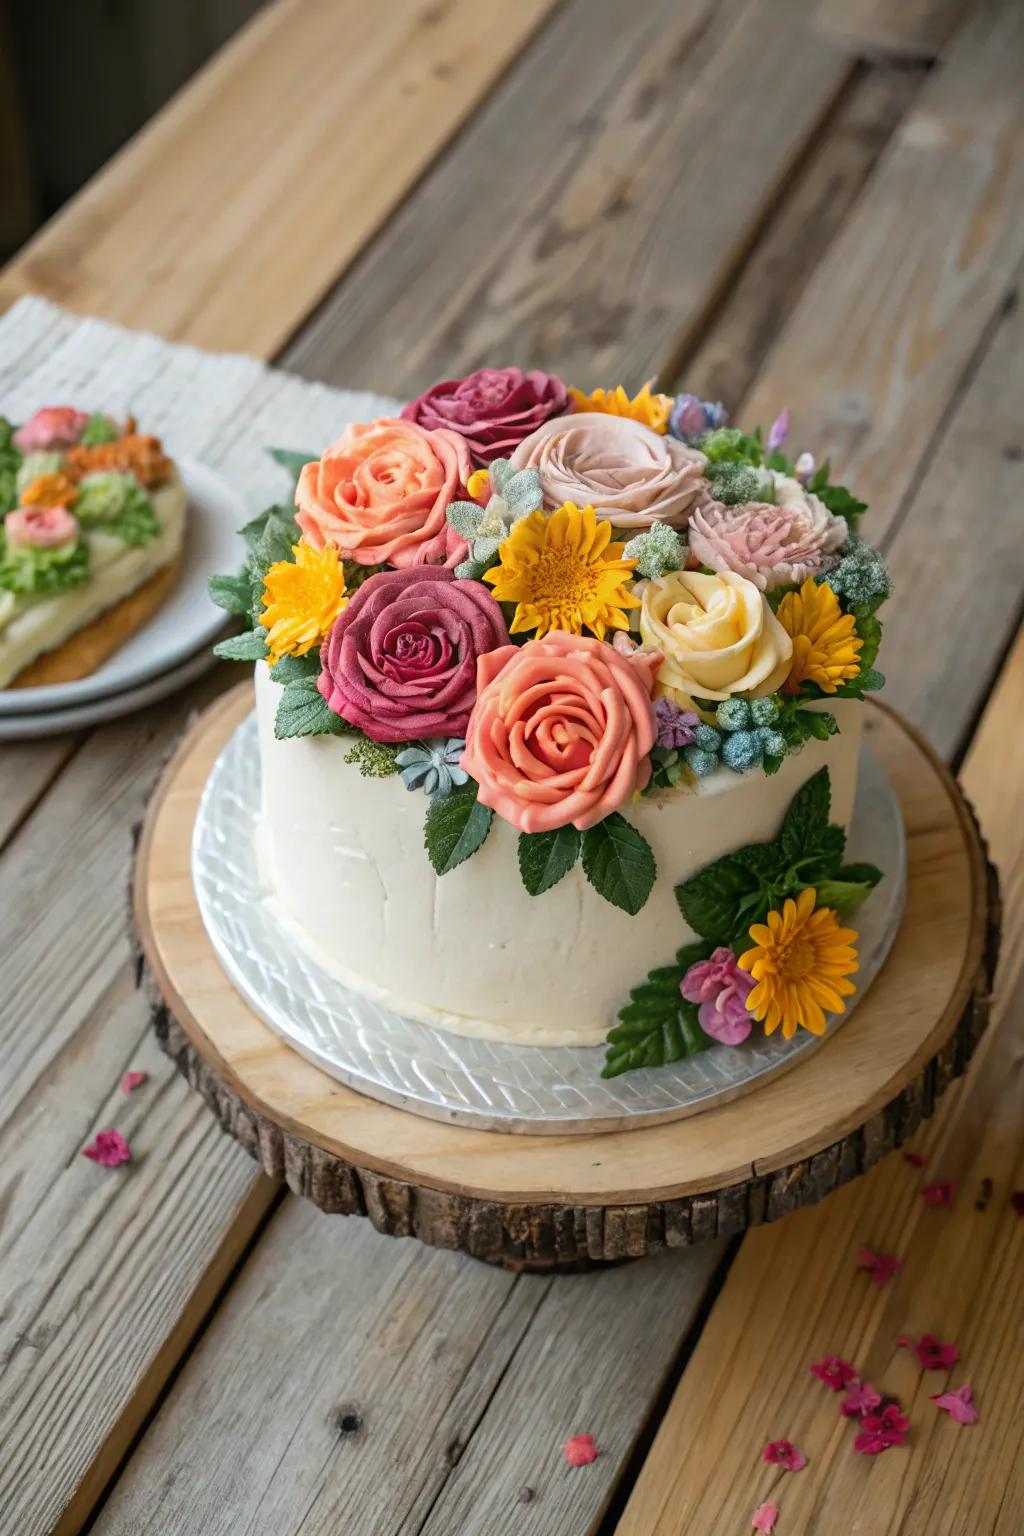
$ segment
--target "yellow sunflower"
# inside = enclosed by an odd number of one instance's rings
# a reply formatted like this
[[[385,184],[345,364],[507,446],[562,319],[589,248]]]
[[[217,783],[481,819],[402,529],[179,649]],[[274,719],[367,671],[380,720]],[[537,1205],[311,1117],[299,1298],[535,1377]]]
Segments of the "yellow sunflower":
[[[611,524],[597,519],[593,506],[581,508],[569,502],[550,515],[537,510],[517,521],[499,548],[500,565],[484,573],[483,580],[493,586],[496,599],[518,604],[510,630],[511,634],[537,629],[538,638],[555,629],[581,635],[585,626],[602,640],[607,629],[627,630],[629,626],[622,610],[639,607],[641,603],[626,586],[637,562],[622,558],[625,545],[611,542]]]
[[[785,692],[796,693],[804,681],[815,683],[827,694],[832,694],[846,681],[854,678],[861,672],[859,655],[864,642],[855,632],[855,617],[850,614],[843,614],[835,594],[827,582],[818,584],[809,577],[797,592],[786,593],[778,607],[777,618],[793,641],[792,666],[783,688]]]
[[[651,383],[649,380],[632,400],[621,384],[612,390],[596,389],[588,395],[570,385],[568,392],[577,412],[596,412],[628,418],[639,422],[660,433],[666,432],[673,403],[672,397],[651,392]]]
[[[285,655],[304,655],[321,641],[347,603],[344,570],[337,550],[329,546],[317,551],[303,541],[293,546],[294,562],[283,560],[271,565],[264,578],[262,623],[267,630],[268,661],[272,667]]]
[[[739,967],[753,976],[756,984],[746,998],[746,1007],[759,1021],[764,1020],[766,1035],[771,1035],[781,1023],[784,1038],[791,1039],[799,1026],[818,1036],[825,1032],[825,1011],[844,1012],[845,998],[855,993],[855,984],[846,979],[857,970],[856,930],[840,927],[832,908],[816,906],[816,891],[808,887],[795,899],[787,898],[782,909],[769,912],[765,924],[753,924],[748,931],[754,946],[739,957]]]

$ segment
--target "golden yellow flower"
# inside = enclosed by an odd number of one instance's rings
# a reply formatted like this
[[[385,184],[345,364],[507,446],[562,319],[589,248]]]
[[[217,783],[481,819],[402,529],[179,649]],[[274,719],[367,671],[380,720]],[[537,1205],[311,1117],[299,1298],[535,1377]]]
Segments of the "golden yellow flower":
[[[739,967],[753,976],[756,983],[746,999],[746,1006],[756,1019],[765,1021],[765,1034],[770,1036],[781,1023],[784,1038],[791,1039],[799,1026],[818,1036],[825,1032],[825,1011],[844,1012],[845,998],[855,993],[855,984],[846,979],[857,970],[856,930],[840,927],[832,908],[816,906],[816,891],[808,887],[795,899],[787,898],[782,909],[769,912],[765,924],[753,924],[748,931],[754,946],[739,957]]]
[[[596,412],[628,418],[639,422],[659,433],[666,432],[673,403],[672,396],[651,393],[651,381],[648,381],[632,400],[621,384],[612,390],[596,389],[588,395],[570,385],[568,392],[574,403],[575,410],[579,412]]]
[[[796,592],[786,593],[778,607],[777,617],[793,642],[792,664],[783,690],[795,694],[805,680],[815,683],[827,694],[832,694],[846,681],[857,677],[860,671],[859,655],[864,642],[855,632],[855,617],[842,612],[835,594],[827,582],[817,584],[810,576]]]
[[[37,476],[27,484],[20,497],[20,502],[22,506],[70,507],[78,500],[78,491],[72,480],[64,472],[57,471]]]
[[[489,471],[485,468],[474,470],[466,483],[467,495],[476,501],[488,487],[490,479]]]
[[[303,541],[293,546],[294,563],[283,559],[269,568],[264,579],[262,623],[267,630],[268,661],[272,667],[285,655],[304,655],[322,640],[347,604],[344,570],[338,551],[329,545],[318,552]]]
[[[611,542],[611,524],[597,518],[592,505],[581,508],[568,501],[550,516],[538,510],[517,521],[499,548],[500,565],[484,573],[483,580],[493,586],[496,599],[518,604],[510,630],[514,634],[536,629],[540,637],[555,629],[579,635],[585,626],[602,640],[607,629],[627,630],[629,626],[622,610],[638,607],[640,602],[625,585],[637,563],[623,558],[624,544]]]

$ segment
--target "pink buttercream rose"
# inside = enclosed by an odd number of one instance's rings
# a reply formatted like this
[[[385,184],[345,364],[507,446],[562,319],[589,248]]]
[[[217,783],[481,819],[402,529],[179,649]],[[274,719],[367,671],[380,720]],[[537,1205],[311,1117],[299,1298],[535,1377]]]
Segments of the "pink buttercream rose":
[[[18,547],[54,548],[68,543],[78,537],[79,525],[77,518],[63,506],[28,505],[10,511],[3,522],[4,533],[9,546]]]
[[[543,424],[520,444],[510,459],[515,470],[531,466],[538,471],[546,506],[557,507],[568,501],[580,505],[593,505],[599,517],[623,528],[642,529],[661,521],[679,529],[685,525],[694,507],[709,499],[704,456],[671,436],[658,433],[632,419],[594,412],[559,417]]]
[[[753,1019],[746,1007],[746,999],[753,986],[753,978],[739,969],[736,957],[730,948],[722,946],[715,949],[709,959],[694,964],[685,974],[680,985],[682,996],[690,1002],[699,1004],[698,1020],[705,1033],[720,1043],[729,1046],[739,1045],[750,1035]]]
[[[482,368],[460,380],[441,381],[402,409],[402,416],[429,430],[454,429],[465,439],[475,464],[485,466],[497,457],[507,457],[527,436],[548,419],[566,412],[569,396],[563,380],[540,371],[511,367],[502,369]]]
[[[456,579],[448,569],[430,566],[378,573],[364,581],[334,624],[322,645],[319,690],[332,710],[376,741],[393,743],[434,736],[464,737],[477,691],[477,657],[508,644],[508,632],[500,607],[483,583]]]
[[[89,415],[68,406],[40,408],[13,434],[14,445],[23,453],[52,450],[72,446],[77,442],[89,421]]]
[[[472,467],[464,439],[450,430],[429,431],[407,420],[382,417],[370,423],[350,424],[319,460],[303,466],[296,489],[297,521],[312,547],[335,546],[344,558],[371,565],[388,563],[401,568],[429,564],[453,566],[466,557],[467,546],[446,521],[447,504],[461,497]]]
[[[478,799],[525,833],[548,831],[570,824],[582,831],[595,825],[646,786],[652,772],[648,755],[655,741],[655,718],[650,695],[660,658],[639,651],[628,658],[596,639],[556,631],[518,647],[511,645],[479,657],[477,682],[478,694],[470,719],[461,766],[478,782]]]
[[[751,502],[730,507],[714,501],[693,511],[689,525],[690,550],[700,562],[718,572],[729,570],[747,578],[763,591],[791,583],[802,583],[806,578],[828,569],[834,562],[835,552],[847,537],[846,519],[831,513],[825,505],[794,478],[775,475],[776,503]]]

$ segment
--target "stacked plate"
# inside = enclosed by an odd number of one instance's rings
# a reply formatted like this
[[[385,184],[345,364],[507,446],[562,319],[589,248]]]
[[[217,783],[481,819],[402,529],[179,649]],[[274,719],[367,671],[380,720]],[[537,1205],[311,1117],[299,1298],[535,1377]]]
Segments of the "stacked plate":
[[[208,599],[207,576],[214,572],[228,572],[240,565],[242,546],[237,534],[248,513],[235,492],[213,471],[194,461],[178,459],[177,464],[189,498],[182,565],[174,590],[150,620],[95,672],[74,682],[46,687],[0,690],[0,741],[51,736],[116,718],[161,699],[190,682],[213,664],[211,645],[225,624],[225,614]]]

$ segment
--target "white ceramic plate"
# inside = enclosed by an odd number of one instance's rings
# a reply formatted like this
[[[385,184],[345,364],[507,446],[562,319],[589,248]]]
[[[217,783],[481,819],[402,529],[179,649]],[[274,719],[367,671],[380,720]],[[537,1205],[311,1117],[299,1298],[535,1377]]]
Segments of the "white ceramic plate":
[[[242,500],[222,478],[206,466],[189,459],[176,460],[187,493],[188,507],[181,571],[173,591],[151,619],[97,671],[77,681],[44,687],[0,690],[0,722],[14,718],[22,722],[30,714],[77,708],[127,691],[174,668],[210,644],[226,623],[226,615],[209,600],[206,583],[210,573],[231,572],[241,567],[242,545],[237,535],[248,515]],[[94,723],[95,716],[76,723]],[[17,734],[36,734],[25,729]]]
[[[20,716],[0,715],[0,742],[50,737],[120,718],[164,698],[193,681],[217,663],[209,646],[205,645],[200,651],[166,671],[136,686],[117,693],[61,709],[35,712]]]

